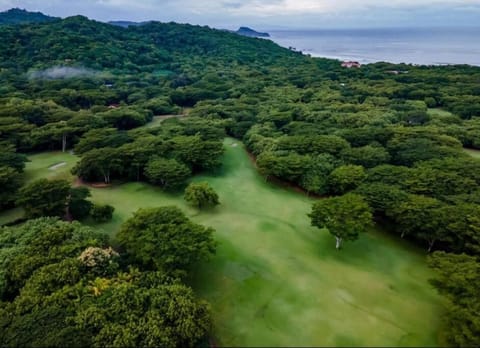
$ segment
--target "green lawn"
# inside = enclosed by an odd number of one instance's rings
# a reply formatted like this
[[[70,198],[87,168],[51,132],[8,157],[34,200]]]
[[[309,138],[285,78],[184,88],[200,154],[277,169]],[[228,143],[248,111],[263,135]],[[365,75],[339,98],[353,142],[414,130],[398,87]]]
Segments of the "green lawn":
[[[67,152],[63,153],[59,151],[57,152],[48,152],[36,154],[29,156],[29,162],[26,163],[25,174],[26,181],[31,181],[40,178],[73,180],[73,176],[70,172],[78,159],[79,158]]]
[[[454,115],[450,112],[446,110],[439,108],[429,108],[427,111],[427,113],[431,116],[451,116]]]
[[[219,194],[222,205],[212,211],[200,213],[185,205],[180,194],[170,196],[151,186],[140,183],[124,184],[104,189],[92,189],[93,201],[113,204],[116,208],[113,221],[99,226],[114,235],[120,224],[138,208],[177,204],[195,221],[215,228],[219,244],[217,254],[210,262],[198,265],[190,282],[199,294],[211,302],[215,325],[214,334],[216,345],[231,346],[436,346],[442,311],[439,298],[427,281],[432,275],[425,262],[425,253],[388,234],[373,230],[355,243],[346,244],[343,250],[336,252],[333,239],[327,232],[311,227],[307,216],[312,200],[300,194],[266,183],[257,173],[240,143],[227,139],[223,170],[215,174],[195,178],[196,181],[207,180]],[[27,175],[42,176],[49,173],[44,166],[50,163],[70,160],[60,153],[33,156],[27,171]]]
[[[473,157],[478,158],[480,158],[480,150],[472,149],[470,149],[464,148],[464,152],[465,151],[470,155]]]

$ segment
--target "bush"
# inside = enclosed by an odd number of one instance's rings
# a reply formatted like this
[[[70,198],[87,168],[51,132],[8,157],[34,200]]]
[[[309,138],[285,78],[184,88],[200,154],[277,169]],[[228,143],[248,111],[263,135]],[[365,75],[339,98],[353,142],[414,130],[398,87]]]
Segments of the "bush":
[[[91,215],[94,221],[99,222],[106,222],[111,220],[113,215],[114,209],[115,209],[113,206],[109,205],[100,205],[94,204],[91,211]]]
[[[189,203],[197,207],[197,208],[201,208],[210,206],[211,207],[219,204],[219,198],[217,194],[210,185],[206,182],[202,182],[198,183],[193,183],[189,184],[185,191],[184,199]]]

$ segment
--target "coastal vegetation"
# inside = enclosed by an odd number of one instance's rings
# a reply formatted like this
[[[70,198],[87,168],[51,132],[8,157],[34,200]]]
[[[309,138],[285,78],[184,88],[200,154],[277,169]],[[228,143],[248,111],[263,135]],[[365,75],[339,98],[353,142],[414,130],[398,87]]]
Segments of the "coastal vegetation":
[[[0,199],[0,208],[7,221],[0,234],[0,341],[7,346],[195,346],[218,340],[221,345],[436,345],[475,346],[480,344],[477,285],[480,251],[480,161],[463,150],[480,150],[480,68],[469,66],[419,66],[379,63],[348,69],[335,60],[315,58],[282,48],[268,40],[249,38],[205,27],[155,22],[123,28],[77,16],[45,23],[0,26]],[[361,332],[385,332],[376,338]],[[441,304],[430,284],[444,297]]]

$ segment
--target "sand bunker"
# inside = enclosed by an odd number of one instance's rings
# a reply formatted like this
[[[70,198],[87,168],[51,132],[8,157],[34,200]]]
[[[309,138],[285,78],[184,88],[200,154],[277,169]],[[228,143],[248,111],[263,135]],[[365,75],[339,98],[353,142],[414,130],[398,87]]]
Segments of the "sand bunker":
[[[68,163],[64,162],[60,162],[60,163],[53,165],[48,168],[51,170],[55,170],[66,165]]]

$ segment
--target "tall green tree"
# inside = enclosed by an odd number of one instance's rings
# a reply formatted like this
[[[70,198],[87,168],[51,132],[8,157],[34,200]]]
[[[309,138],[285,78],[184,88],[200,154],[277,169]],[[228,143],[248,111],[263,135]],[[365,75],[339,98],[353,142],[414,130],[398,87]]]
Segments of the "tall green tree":
[[[173,206],[159,208],[143,209],[138,210],[135,214],[122,225],[116,237],[119,243],[138,264],[144,267],[162,270],[166,272],[184,271],[195,262],[206,259],[215,252],[216,244],[213,238],[213,229],[196,224],[189,220],[181,210]]]
[[[329,182],[330,190],[335,193],[339,194],[343,194],[356,188],[366,179],[367,175],[365,171],[364,167],[356,165],[345,165],[337,168],[331,172],[329,178]]]
[[[54,216],[63,217],[66,213],[68,198],[70,191],[70,184],[64,180],[54,180],[40,179],[20,189],[16,203],[18,205],[24,208],[25,210],[26,217],[31,218],[46,216]]]
[[[478,258],[461,254],[449,254],[442,252],[435,252],[429,259],[430,266],[436,271],[435,278],[430,281],[440,293],[445,296],[446,304],[446,310],[443,317],[444,325],[441,331],[441,335],[444,341],[442,345],[448,346],[467,347],[474,347],[480,345],[480,317],[478,314],[480,311],[480,263]]]
[[[0,210],[1,210],[12,205],[13,202],[15,202],[17,193],[22,184],[23,179],[21,174],[17,172],[14,168],[5,166],[0,166],[0,185],[1,189],[0,194]]]
[[[174,159],[169,159],[157,157],[150,160],[147,164],[145,170],[145,175],[150,183],[160,186],[166,189],[175,189],[185,184],[186,180],[190,177],[191,173],[190,169],[185,164],[181,163]]]
[[[102,179],[106,185],[111,182],[112,173],[117,173],[122,171],[121,160],[117,149],[106,147],[105,148],[95,149],[83,154],[81,159],[72,169],[72,173],[87,181]]]
[[[67,198],[67,207],[68,205],[67,216],[71,214],[71,218],[78,220],[81,220],[85,218],[89,215],[93,205],[87,198],[91,197],[90,190],[86,187],[75,187],[70,189],[69,195]]]
[[[319,200],[313,204],[311,213],[308,216],[310,217],[312,226],[315,226],[321,229],[326,229],[336,238],[336,248],[340,249],[343,241],[353,241],[357,240],[360,234],[366,232],[373,223],[372,218],[372,213],[371,209],[362,196],[350,193],[343,196],[323,199]]]

